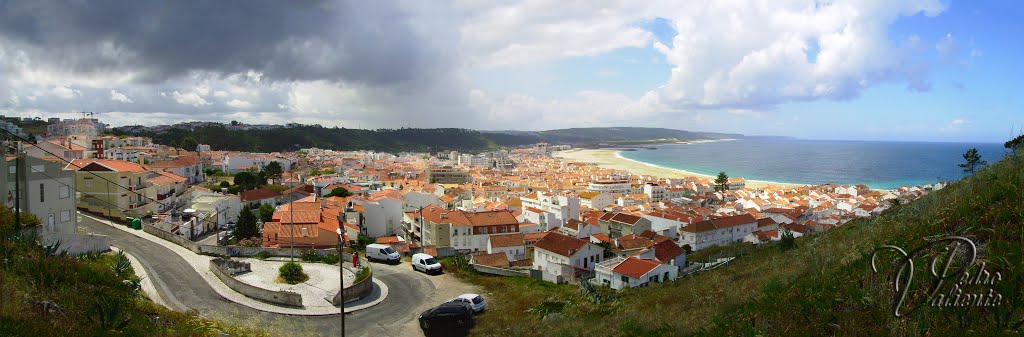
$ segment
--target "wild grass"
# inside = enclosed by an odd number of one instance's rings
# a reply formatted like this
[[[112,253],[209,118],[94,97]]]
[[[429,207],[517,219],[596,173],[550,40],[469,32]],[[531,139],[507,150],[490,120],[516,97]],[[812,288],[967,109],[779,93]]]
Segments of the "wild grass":
[[[53,254],[37,244],[30,236],[2,232],[0,236],[0,335],[29,336],[218,336],[223,332],[233,335],[269,335],[259,329],[238,327],[189,314],[170,311],[140,296],[138,278],[125,259],[115,254],[90,254],[77,257]]]
[[[1020,157],[1012,154],[1005,159],[963,180],[911,203],[895,207],[878,216],[855,220],[825,233],[797,238],[795,248],[783,249],[777,244],[762,245],[743,250],[731,246],[700,253],[693,257],[705,259],[739,251],[741,257],[724,267],[673,282],[617,292],[612,300],[595,303],[575,285],[556,285],[532,279],[485,276],[445,266],[445,270],[485,289],[490,313],[480,319],[471,334],[479,336],[552,336],[789,335],[977,335],[1020,334],[1024,319],[1024,259],[1024,166]],[[991,271],[999,271],[1003,279],[994,288],[1004,299],[1000,306],[987,308],[924,308],[899,319],[892,314],[893,292],[888,268],[877,274],[870,270],[870,255],[880,245],[894,245],[910,250],[922,245],[927,237],[952,234],[966,236],[978,243],[979,255]],[[918,280],[926,280],[920,270]]]

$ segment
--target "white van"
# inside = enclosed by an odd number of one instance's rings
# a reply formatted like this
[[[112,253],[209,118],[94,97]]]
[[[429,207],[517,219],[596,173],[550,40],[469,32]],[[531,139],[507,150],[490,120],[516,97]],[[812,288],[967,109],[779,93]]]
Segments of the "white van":
[[[430,274],[438,274],[442,271],[442,267],[440,263],[432,256],[428,254],[418,253],[412,256],[412,261],[411,263],[414,270],[422,271],[422,272]]]
[[[368,260],[385,261],[389,263],[396,263],[400,261],[400,254],[391,247],[387,245],[377,244],[370,244],[366,246],[366,256]]]

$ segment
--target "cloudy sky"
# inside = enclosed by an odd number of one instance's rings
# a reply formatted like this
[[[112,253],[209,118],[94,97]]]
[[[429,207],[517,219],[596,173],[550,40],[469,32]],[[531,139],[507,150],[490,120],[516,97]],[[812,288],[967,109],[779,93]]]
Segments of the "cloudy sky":
[[[809,1],[597,1],[534,0],[510,1],[0,1],[0,113],[9,116],[74,117],[88,110],[112,125],[141,124],[153,125],[198,120],[274,123],[296,122],[348,127],[463,127],[488,130],[530,130],[598,126],[644,126],[823,139],[958,141],[1002,141],[1024,128],[1020,88],[1024,9],[1013,1],[1001,4],[923,0]]]

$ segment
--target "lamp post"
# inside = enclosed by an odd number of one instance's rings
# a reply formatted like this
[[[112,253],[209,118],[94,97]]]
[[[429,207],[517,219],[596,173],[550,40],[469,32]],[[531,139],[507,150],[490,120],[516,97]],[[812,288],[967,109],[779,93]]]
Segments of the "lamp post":
[[[344,276],[343,267],[344,263],[342,252],[343,254],[343,245],[344,241],[343,238],[344,234],[343,225],[339,225],[337,232],[339,241],[338,243],[339,271],[340,292],[341,310],[340,314],[341,326],[341,336],[344,336],[345,332],[345,321],[344,314],[345,316],[344,305],[345,302],[344,297],[344,282],[343,278]]]

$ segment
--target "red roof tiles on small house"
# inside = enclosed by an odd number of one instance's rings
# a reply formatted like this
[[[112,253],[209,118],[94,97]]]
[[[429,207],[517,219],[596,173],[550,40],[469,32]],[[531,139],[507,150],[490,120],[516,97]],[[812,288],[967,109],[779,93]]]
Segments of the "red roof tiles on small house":
[[[550,232],[544,238],[537,241],[534,245],[535,248],[543,249],[556,254],[567,257],[571,257],[588,243],[588,241],[571,237],[555,232]]]
[[[613,269],[613,272],[634,278],[639,279],[651,271],[658,267],[661,263],[647,259],[642,259],[635,257],[630,257],[626,259]]]

